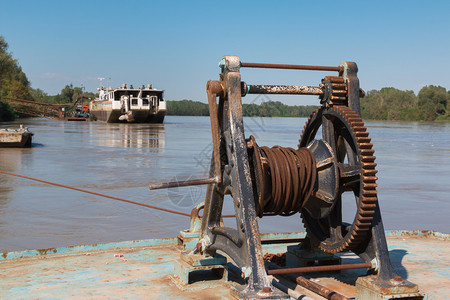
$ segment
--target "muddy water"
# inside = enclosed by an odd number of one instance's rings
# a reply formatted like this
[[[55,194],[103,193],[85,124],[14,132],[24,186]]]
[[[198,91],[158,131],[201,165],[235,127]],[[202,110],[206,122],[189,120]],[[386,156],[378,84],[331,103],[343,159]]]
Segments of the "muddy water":
[[[29,119],[11,123],[3,123],[1,127],[13,127],[23,123],[35,133],[32,149],[0,149],[0,170],[11,172],[126,199],[186,212],[196,203],[204,200],[205,187],[190,187],[173,190],[148,191],[149,182],[207,177],[211,147],[209,119],[205,117],[167,117],[165,124],[114,124],[79,122],[67,122],[45,119]],[[0,251],[43,248],[175,236],[179,230],[187,228],[189,221],[187,217],[173,215],[130,204],[11,176],[0,174]],[[385,229],[430,229],[450,233],[450,170],[450,124],[401,122],[372,122],[366,122],[374,143],[379,171],[379,197]],[[253,134],[260,145],[276,145],[296,147],[305,119],[283,118],[249,118],[245,120],[246,135]],[[298,215],[287,218],[277,217],[267,217],[260,221],[261,231],[303,231]],[[227,197],[225,208],[226,213],[232,212],[231,199]],[[353,208],[349,207],[343,218],[351,218]]]

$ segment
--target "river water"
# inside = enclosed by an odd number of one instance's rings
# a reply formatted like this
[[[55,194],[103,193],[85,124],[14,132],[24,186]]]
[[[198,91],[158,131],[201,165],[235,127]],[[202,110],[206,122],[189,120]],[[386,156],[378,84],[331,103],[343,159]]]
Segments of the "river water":
[[[0,169],[6,171],[121,198],[189,213],[193,205],[204,200],[205,187],[189,187],[172,190],[148,191],[148,183],[177,179],[204,178],[208,173],[211,149],[211,135],[208,117],[185,117],[167,116],[164,124],[109,124],[97,122],[69,122],[40,118],[25,119],[9,123],[0,123],[2,127],[17,127],[20,123],[34,131],[33,147],[28,149],[0,149]],[[189,218],[62,188],[8,175],[0,174],[0,252],[7,251],[177,236],[178,231],[189,227]],[[427,229],[450,233],[450,123],[391,122],[366,121],[374,145],[378,172],[379,198],[385,229]],[[259,145],[271,146],[276,145],[295,147],[306,118],[245,118],[246,136],[253,133]],[[269,217],[259,220],[261,232],[304,231],[299,215],[288,217]],[[233,213],[231,198],[226,198],[224,213]]]

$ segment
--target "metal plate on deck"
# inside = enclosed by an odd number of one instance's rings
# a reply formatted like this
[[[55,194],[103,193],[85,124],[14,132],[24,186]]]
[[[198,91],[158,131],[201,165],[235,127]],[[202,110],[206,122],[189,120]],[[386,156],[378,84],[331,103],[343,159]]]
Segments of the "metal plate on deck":
[[[231,286],[240,285],[238,277],[230,275],[229,282],[219,281],[198,281],[190,285],[183,285],[173,279],[174,263],[184,249],[177,245],[175,239],[125,242],[99,245],[69,247],[53,249],[49,251],[27,251],[8,253],[0,261],[0,298],[27,298],[31,296],[38,298],[166,298],[185,299],[203,298],[220,299],[232,299]],[[424,231],[395,231],[387,233],[390,257],[399,275],[411,282],[417,283],[421,292],[426,293],[429,299],[450,299],[450,239],[448,234]],[[364,270],[346,270],[337,275],[317,274],[311,277],[319,283],[350,297],[354,297],[355,293],[354,282],[358,276],[364,276]],[[264,253],[280,253],[286,251],[286,244],[263,244]],[[294,238],[296,234],[274,234],[263,236],[271,239]],[[349,254],[341,254],[343,263],[355,262],[356,256]],[[298,291],[302,292],[302,288],[297,288]]]

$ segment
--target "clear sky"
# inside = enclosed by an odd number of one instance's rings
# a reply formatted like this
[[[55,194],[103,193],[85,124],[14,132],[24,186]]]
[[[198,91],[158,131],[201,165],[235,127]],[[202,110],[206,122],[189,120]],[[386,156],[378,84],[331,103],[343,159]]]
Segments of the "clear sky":
[[[165,91],[166,100],[188,99],[206,101],[205,85],[208,79],[218,79],[218,63],[223,55],[237,55],[245,62],[256,62],[325,65],[337,66],[343,61],[355,61],[358,65],[361,88],[368,90],[391,86],[404,90],[413,90],[417,93],[423,85],[441,85],[450,90],[450,1],[192,1],[44,1],[11,1],[1,0],[0,5],[0,33],[9,44],[9,50],[19,62],[34,88],[40,88],[51,95],[59,93],[66,84],[85,85],[88,91],[95,91],[99,84],[98,76],[106,78],[105,85],[119,86],[124,82],[136,86],[149,83]],[[284,84],[317,85],[326,73],[306,71],[290,71],[242,69],[242,80],[252,84]],[[317,98],[273,97],[288,104],[317,104]],[[245,102],[252,102],[252,98],[246,97]]]

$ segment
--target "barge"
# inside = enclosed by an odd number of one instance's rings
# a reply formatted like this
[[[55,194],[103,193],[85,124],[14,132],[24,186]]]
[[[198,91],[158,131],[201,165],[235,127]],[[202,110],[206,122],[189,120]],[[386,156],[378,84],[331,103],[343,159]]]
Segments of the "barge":
[[[16,148],[31,147],[33,133],[29,131],[27,127],[24,128],[21,124],[19,129],[0,129],[0,148]]]
[[[99,97],[90,103],[90,116],[92,120],[104,121],[110,123],[116,123],[120,122],[129,123],[162,123],[164,119],[166,110],[166,103],[163,97],[163,90],[155,89],[150,85],[136,89],[131,86],[129,87],[125,84],[118,88],[106,88],[102,86],[99,89]]]

